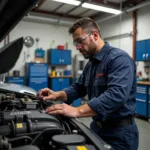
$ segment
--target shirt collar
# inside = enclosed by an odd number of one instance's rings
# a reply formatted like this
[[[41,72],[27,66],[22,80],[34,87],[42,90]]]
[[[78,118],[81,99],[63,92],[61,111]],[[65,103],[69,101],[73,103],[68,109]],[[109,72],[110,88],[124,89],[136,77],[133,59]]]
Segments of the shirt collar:
[[[92,57],[100,61],[102,61],[102,60],[105,55],[105,53],[106,55],[109,50],[110,46],[106,41],[105,44],[99,52],[95,55]]]

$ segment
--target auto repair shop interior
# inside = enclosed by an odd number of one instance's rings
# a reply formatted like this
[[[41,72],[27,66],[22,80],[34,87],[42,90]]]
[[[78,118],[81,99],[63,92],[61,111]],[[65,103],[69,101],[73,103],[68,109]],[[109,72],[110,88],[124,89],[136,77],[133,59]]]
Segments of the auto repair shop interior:
[[[136,67],[136,80],[137,84],[136,91],[136,110],[135,119],[139,132],[139,150],[149,150],[150,142],[150,121],[149,123],[150,115],[150,52],[147,51],[150,49],[150,32],[149,28],[150,22],[150,0],[37,0],[37,2],[17,23],[11,27],[5,35],[0,43],[0,49],[6,49],[6,45],[19,38],[22,37],[23,45],[22,49],[13,67],[9,70],[0,76],[1,84],[6,83],[16,84],[9,88],[14,88],[15,93],[18,87],[17,85],[24,85],[30,88],[31,92],[30,94],[38,91],[44,88],[49,88],[54,91],[58,91],[68,87],[75,82],[76,82],[82,73],[84,68],[88,61],[76,48],[73,44],[72,36],[68,32],[69,27],[78,19],[85,17],[90,17],[99,25],[102,39],[114,47],[120,48],[128,53],[134,60]],[[88,96],[76,99],[71,105],[75,107],[78,107],[85,104],[89,101]],[[5,94],[0,91],[0,101],[7,100],[10,98],[15,99],[13,94]],[[77,118],[89,128],[90,127],[91,117]],[[58,142],[60,137],[55,137],[51,141],[53,149],[57,149],[56,145],[61,143],[63,141]],[[68,129],[68,133],[77,133],[72,124],[72,129],[68,128],[66,121],[63,125]],[[54,122],[51,124],[60,128],[55,119],[51,118]],[[1,108],[1,112],[7,112],[8,107]],[[19,132],[25,133],[18,129],[15,135],[17,139]],[[34,108],[35,105],[27,105],[28,109]],[[77,150],[86,150],[85,147],[78,147]],[[16,139],[8,140],[14,148],[13,141]],[[20,124],[16,124],[18,128],[24,126],[24,124]],[[82,144],[82,135],[81,137],[77,137]],[[3,14],[0,7],[0,18]],[[10,116],[18,115],[11,112]],[[37,137],[32,140],[32,143],[36,143],[35,140]],[[15,50],[15,46],[12,46],[11,50]],[[24,101],[29,101],[27,96]],[[104,146],[109,149],[109,144]],[[30,139],[28,139],[27,144],[29,144]],[[3,29],[0,25],[0,30],[4,30]],[[1,66],[5,66],[5,64],[1,64]],[[0,85],[0,89],[4,88]],[[27,114],[31,112],[23,112]],[[95,150],[92,146],[91,150]],[[72,148],[68,147],[67,146],[68,150]],[[61,103],[61,99],[60,101],[57,103]]]

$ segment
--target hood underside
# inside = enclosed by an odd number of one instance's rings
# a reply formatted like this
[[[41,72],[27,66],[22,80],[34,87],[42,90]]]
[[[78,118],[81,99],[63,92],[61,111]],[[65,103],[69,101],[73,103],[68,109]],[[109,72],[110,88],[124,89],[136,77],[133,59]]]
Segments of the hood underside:
[[[18,23],[24,16],[28,14],[29,11],[35,7],[35,5],[41,0],[0,0],[0,41],[2,41],[8,34]]]
[[[29,11],[35,7],[35,5],[41,0],[0,0],[0,41],[2,41],[8,34],[19,22]],[[7,45],[6,45],[0,49],[0,74],[6,73],[7,72],[11,70],[14,66],[21,52],[23,45],[23,38],[20,38],[13,41]]]

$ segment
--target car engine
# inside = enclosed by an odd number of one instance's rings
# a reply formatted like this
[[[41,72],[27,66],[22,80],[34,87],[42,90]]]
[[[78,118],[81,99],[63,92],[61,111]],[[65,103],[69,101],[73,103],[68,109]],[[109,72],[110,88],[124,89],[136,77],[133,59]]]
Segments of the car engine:
[[[103,141],[82,123],[79,120],[56,115],[50,115],[45,112],[45,109],[54,104],[50,101],[43,101],[42,98],[38,99],[35,96],[17,93],[13,93],[1,92],[0,95],[0,150],[31,150],[39,150],[37,149],[46,150],[108,150],[112,148]]]

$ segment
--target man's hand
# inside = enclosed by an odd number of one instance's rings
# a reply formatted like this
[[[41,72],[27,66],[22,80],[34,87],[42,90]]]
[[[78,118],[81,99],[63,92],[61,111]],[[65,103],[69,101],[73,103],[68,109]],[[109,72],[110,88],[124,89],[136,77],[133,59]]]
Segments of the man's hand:
[[[45,89],[40,90],[37,95],[37,97],[43,96],[43,100],[56,100],[57,96],[57,93],[47,88],[43,88]]]
[[[96,116],[97,114],[95,111],[90,108],[88,104],[85,104],[81,106],[77,107],[73,107],[69,105],[65,104],[56,104],[52,106],[50,106],[50,107],[46,109],[46,112],[49,114],[58,114],[63,115],[69,117],[74,117],[72,118],[77,117],[89,117]]]
[[[70,106],[71,105],[63,104],[56,104],[52,106],[50,106],[50,107],[46,109],[46,112],[49,114],[58,114],[63,115],[69,117],[77,117],[78,115],[78,108]]]

